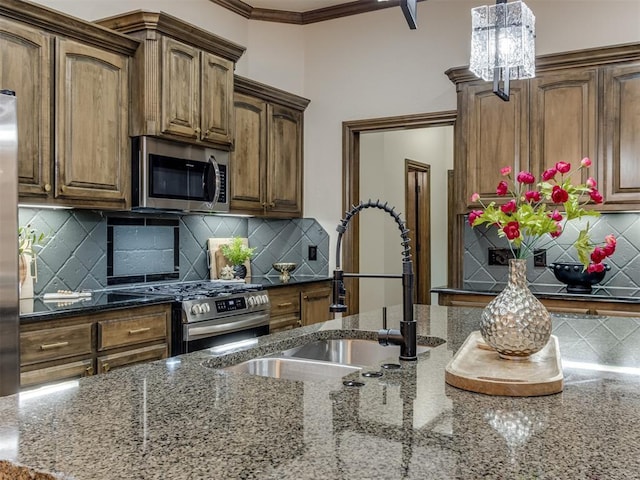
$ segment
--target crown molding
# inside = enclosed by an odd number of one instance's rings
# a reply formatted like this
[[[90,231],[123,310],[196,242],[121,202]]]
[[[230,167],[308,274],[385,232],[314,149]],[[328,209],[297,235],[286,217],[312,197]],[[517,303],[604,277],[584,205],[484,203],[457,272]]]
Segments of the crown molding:
[[[376,0],[361,0],[339,5],[303,12],[298,12],[258,8],[255,8],[241,0],[209,0],[212,2],[248,19],[300,25],[304,25],[383,9],[400,6],[400,0],[391,0],[383,2]],[[426,0],[417,0],[419,2]]]

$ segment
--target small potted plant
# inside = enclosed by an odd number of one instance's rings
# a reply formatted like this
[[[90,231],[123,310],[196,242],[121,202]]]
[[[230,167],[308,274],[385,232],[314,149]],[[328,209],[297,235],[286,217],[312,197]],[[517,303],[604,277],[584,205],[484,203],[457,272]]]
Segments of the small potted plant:
[[[238,278],[245,278],[247,274],[247,269],[245,264],[253,255],[255,248],[251,248],[244,244],[242,239],[239,237],[234,237],[229,244],[224,244],[220,246],[221,251],[224,257],[229,261],[235,272],[235,276]]]

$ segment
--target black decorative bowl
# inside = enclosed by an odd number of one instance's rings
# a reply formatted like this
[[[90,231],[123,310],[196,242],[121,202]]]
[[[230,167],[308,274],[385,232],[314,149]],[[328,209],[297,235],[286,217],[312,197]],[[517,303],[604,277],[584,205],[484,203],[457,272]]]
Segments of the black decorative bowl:
[[[556,279],[563,283],[567,284],[567,292],[572,293],[576,293],[587,294],[592,292],[592,285],[600,283],[604,278],[606,274],[611,268],[608,264],[604,264],[605,268],[602,272],[587,272],[582,263],[565,263],[560,262],[556,263],[552,263],[548,266],[554,273]]]

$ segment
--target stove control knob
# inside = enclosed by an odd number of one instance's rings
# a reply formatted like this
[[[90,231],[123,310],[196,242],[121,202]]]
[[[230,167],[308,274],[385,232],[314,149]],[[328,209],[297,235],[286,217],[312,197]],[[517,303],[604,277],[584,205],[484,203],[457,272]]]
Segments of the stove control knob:
[[[208,303],[205,303],[201,305],[201,311],[202,313],[206,313],[210,311],[210,307]]]
[[[197,304],[196,304],[191,307],[191,313],[195,315],[202,313],[202,310],[201,305]]]
[[[250,296],[247,298],[247,302],[250,308],[256,305],[256,297]]]
[[[261,303],[264,304],[269,304],[269,299],[267,294],[263,294],[262,296],[261,294]]]

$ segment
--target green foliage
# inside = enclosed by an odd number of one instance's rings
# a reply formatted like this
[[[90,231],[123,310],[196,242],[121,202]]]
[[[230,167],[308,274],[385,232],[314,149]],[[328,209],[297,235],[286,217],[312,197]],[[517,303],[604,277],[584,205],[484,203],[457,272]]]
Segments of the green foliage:
[[[25,226],[18,226],[18,249],[19,255],[25,254],[34,255],[36,254],[34,248],[42,246],[48,236],[42,232],[38,233],[29,223]]]
[[[225,258],[234,266],[240,265],[244,264],[246,260],[250,259],[253,255],[255,248],[250,248],[244,244],[240,237],[234,237],[229,244],[224,244],[220,246],[220,248]]]

